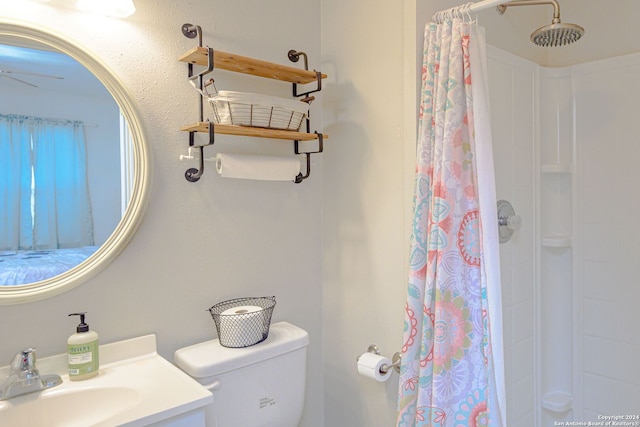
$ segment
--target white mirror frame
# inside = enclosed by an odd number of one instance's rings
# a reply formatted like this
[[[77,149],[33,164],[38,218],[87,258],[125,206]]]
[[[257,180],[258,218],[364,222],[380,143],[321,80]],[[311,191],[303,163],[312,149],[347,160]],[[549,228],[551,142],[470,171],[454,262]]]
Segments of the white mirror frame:
[[[23,285],[0,287],[0,305],[14,304],[35,301],[50,297],[69,290],[81,284],[105,267],[119,255],[134,235],[142,219],[149,198],[151,173],[150,151],[143,132],[142,124],[131,96],[122,84],[100,59],[67,38],[50,30],[44,31],[28,23],[0,18],[0,37],[9,36],[38,42],[51,46],[77,60],[98,78],[110,93],[120,108],[129,125],[133,144],[133,153],[134,179],[130,202],[119,224],[103,245],[98,248],[96,252],[79,265],[61,274],[46,280]]]

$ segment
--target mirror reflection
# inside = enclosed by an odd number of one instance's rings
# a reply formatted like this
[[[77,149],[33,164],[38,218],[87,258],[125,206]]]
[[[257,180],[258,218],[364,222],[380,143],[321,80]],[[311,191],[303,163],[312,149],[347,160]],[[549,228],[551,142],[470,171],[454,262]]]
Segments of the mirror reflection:
[[[80,264],[90,256],[107,240],[119,223],[128,203],[133,175],[131,164],[131,139],[118,105],[103,84],[81,64],[74,59],[46,45],[20,38],[5,37],[0,44],[0,178],[0,286],[26,285],[56,276]]]

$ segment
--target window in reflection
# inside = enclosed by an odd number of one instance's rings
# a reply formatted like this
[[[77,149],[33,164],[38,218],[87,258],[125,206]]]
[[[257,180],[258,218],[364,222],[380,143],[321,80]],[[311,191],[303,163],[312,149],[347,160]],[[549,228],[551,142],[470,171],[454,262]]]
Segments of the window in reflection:
[[[5,170],[0,185],[0,192],[3,196],[0,202],[0,211],[4,212],[5,223],[0,231],[0,250],[43,250],[89,246],[94,246],[92,212],[88,186],[86,149],[84,126],[81,122],[65,121],[14,115],[0,115],[0,168]]]
[[[130,162],[131,145],[128,126],[111,94],[86,68],[69,56],[48,47],[16,39],[16,45],[0,43],[0,286],[24,285],[48,279],[63,273],[83,262],[105,243],[120,221],[129,201],[133,179],[133,167],[121,162]]]

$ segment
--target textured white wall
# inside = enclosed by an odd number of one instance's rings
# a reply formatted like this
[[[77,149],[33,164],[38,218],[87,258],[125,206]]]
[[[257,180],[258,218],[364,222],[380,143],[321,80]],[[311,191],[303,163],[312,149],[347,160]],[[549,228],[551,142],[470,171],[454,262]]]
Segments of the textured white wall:
[[[154,176],[150,202],[139,230],[121,256],[91,280],[67,293],[40,302],[1,307],[0,358],[8,363],[14,352],[25,346],[37,346],[40,357],[64,352],[75,322],[66,316],[71,312],[88,311],[88,322],[105,343],[149,333],[157,333],[160,354],[171,360],[177,348],[214,337],[214,324],[206,309],[216,302],[233,297],[275,294],[278,301],[273,321],[286,320],[310,331],[308,386],[303,426],[323,427],[321,303],[321,205],[322,155],[314,156],[311,177],[302,184],[225,180],[218,177],[210,163],[201,181],[193,185],[183,178],[184,171],[194,164],[177,160],[186,150],[188,136],[177,129],[197,118],[197,96],[186,80],[186,65],[176,59],[195,43],[182,35],[180,28],[186,22],[202,25],[205,41],[215,48],[285,64],[289,48],[307,51],[311,67],[320,68],[320,1],[297,2],[292,0],[226,2],[205,0],[167,1],[136,0],[137,13],[126,20],[111,19],[58,8],[52,3],[0,0],[1,15],[55,30],[78,42],[97,55],[120,78],[136,102],[153,155]],[[245,152],[288,155],[293,153],[292,143],[283,141],[247,140],[236,137],[220,137],[208,153],[241,151]],[[220,71],[215,78],[219,89],[244,87],[289,97],[290,84]],[[321,129],[320,106],[314,108],[314,127]]]
[[[405,202],[405,146],[415,142],[411,135],[407,136],[404,129],[405,114],[413,118],[413,109],[404,111],[405,94],[403,76],[406,64],[414,65],[413,50],[405,63],[403,9],[397,2],[386,0],[322,0],[323,68],[331,74],[323,99],[325,129],[337,143],[328,147],[324,159],[323,203],[324,207],[324,321],[326,426],[388,426],[394,424],[398,377],[395,372],[385,384],[357,375],[355,358],[375,342],[387,357],[400,350],[402,335],[403,305],[406,286],[405,259],[408,253]],[[409,93],[410,107],[415,93],[414,89]],[[409,40],[413,41],[415,32],[409,30]]]

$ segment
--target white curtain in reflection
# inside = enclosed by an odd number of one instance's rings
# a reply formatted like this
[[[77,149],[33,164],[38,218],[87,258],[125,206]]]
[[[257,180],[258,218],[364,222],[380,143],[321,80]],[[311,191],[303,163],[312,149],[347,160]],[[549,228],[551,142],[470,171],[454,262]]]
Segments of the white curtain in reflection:
[[[14,250],[31,245],[33,241],[33,230],[31,224],[31,165],[30,132],[27,126],[23,126],[22,120],[15,116],[0,116],[0,214],[3,218],[0,222],[0,251]]]
[[[88,187],[86,160],[86,146],[84,134],[84,127],[80,122],[60,123],[43,120],[33,123],[33,163],[35,190],[34,219],[34,228],[35,244],[37,249],[68,248],[93,245],[93,225]]]
[[[93,245],[93,223],[87,175],[86,144],[84,134],[84,125],[80,122],[61,121],[21,116],[0,116],[0,122],[6,127],[5,123],[11,123],[12,135],[19,134],[20,138],[13,137],[6,139],[12,143],[7,143],[2,135],[1,147],[20,145],[19,149],[14,149],[10,154],[21,153],[2,160],[3,163],[12,163],[11,167],[20,179],[8,178],[1,183],[2,191],[8,194],[20,193],[19,197],[7,198],[7,202],[2,211],[19,212],[18,219],[13,221],[13,230],[20,229],[20,238],[17,246],[14,237],[11,250],[26,249],[53,249],[79,247]],[[24,205],[28,199],[28,210]],[[20,224],[15,228],[16,221]]]

